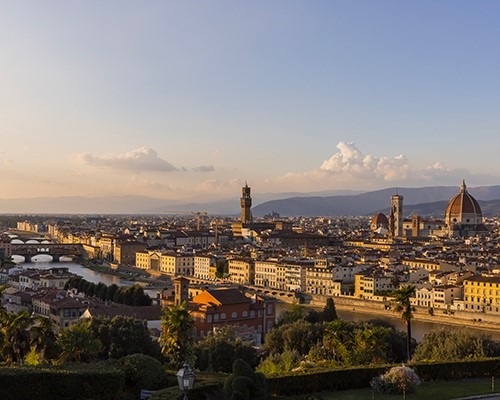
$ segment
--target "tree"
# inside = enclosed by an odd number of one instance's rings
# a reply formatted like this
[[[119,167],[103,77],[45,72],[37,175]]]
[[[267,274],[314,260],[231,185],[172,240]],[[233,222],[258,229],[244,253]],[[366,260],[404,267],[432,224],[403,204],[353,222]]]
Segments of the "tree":
[[[414,354],[414,361],[436,361],[440,362],[447,361],[454,361],[466,359],[478,359],[488,357],[496,357],[500,355],[500,343],[492,340],[490,335],[472,333],[464,330],[450,331],[451,330],[440,329],[426,334],[423,339],[418,345]]]
[[[238,358],[233,365],[233,373],[224,381],[224,389],[225,395],[235,400],[267,400],[267,386],[264,374],[252,371],[254,370],[244,361]]]
[[[196,357],[196,367],[201,370],[207,370],[219,372],[231,372],[231,367],[236,359],[242,359],[248,363],[251,367],[255,367],[258,362],[257,351],[251,344],[243,342],[240,338],[235,338],[233,330],[231,326],[227,326],[209,333],[207,337],[195,345],[194,349]]]
[[[101,359],[116,358],[120,358],[131,354],[140,353],[155,357],[160,356],[160,350],[158,344],[152,340],[148,330],[146,321],[136,319],[131,317],[117,316],[111,318],[106,317],[94,317],[89,320],[81,323],[87,323],[92,331],[94,336],[103,344],[99,355]]]
[[[183,302],[180,306],[174,305],[163,308],[163,313],[161,321],[161,334],[159,340],[161,346],[162,352],[167,358],[170,365],[175,368],[180,368],[185,361],[192,365],[194,360],[193,353],[193,346],[192,329],[194,322],[191,318],[187,309],[186,302]]]
[[[102,346],[101,342],[95,338],[89,324],[85,320],[84,322],[75,324],[64,330],[60,333],[57,342],[61,349],[61,353],[58,361],[63,364],[68,361],[87,362],[94,360],[101,350]]]
[[[54,326],[49,317],[37,316],[34,320],[34,324],[31,328],[30,333],[30,340],[33,351],[40,355],[40,362],[44,359],[49,360],[55,359],[59,355],[59,351],[56,342],[57,337],[54,331]]]
[[[304,318],[304,307],[295,302],[286,310],[282,311],[278,318],[276,326],[278,326],[295,322]]]
[[[326,322],[330,322],[335,320],[339,318],[338,317],[336,310],[335,304],[333,298],[332,299],[331,297],[326,300],[326,304],[322,313],[322,321]]]
[[[27,311],[22,311],[18,313],[7,313],[2,319],[2,335],[3,339],[2,348],[2,354],[7,363],[22,363],[26,354],[30,351],[30,329],[34,321],[33,319]]]
[[[411,299],[415,294],[415,286],[411,285],[405,285],[394,291],[394,300],[396,303],[395,312],[401,313],[401,319],[405,322],[407,329],[407,360],[409,361],[411,358],[411,320],[413,317],[413,308],[411,305]]]

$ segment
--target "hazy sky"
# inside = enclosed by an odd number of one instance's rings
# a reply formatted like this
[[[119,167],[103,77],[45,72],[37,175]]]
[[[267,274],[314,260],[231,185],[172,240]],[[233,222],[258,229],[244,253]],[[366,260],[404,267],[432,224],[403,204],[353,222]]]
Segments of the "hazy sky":
[[[163,198],[204,200],[239,195],[241,183],[247,179],[255,191],[264,192],[369,189],[397,186],[458,185],[464,176],[470,186],[500,183],[500,1],[477,0],[387,1],[382,0],[274,1],[122,1],[12,1],[0,1],[0,198],[77,195],[139,194]]]

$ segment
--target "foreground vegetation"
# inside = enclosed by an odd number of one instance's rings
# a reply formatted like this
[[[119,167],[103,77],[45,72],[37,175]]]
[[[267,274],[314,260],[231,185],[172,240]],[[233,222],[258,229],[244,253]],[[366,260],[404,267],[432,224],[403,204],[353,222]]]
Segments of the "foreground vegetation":
[[[482,395],[491,393],[491,378],[471,378],[471,379],[431,382],[423,382],[416,392],[407,394],[406,397],[409,400],[446,400],[455,399],[468,396]],[[304,396],[304,395],[289,397],[278,397],[277,400],[286,399],[290,399],[303,400],[307,399],[312,400],[365,400],[369,399],[380,400],[400,400],[402,395],[387,395],[375,394],[368,387],[363,389],[349,390],[344,391],[326,392]]]

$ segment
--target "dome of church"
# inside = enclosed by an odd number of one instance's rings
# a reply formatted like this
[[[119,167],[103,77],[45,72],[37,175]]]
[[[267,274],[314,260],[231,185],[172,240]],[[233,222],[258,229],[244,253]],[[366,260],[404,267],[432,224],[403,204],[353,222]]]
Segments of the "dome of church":
[[[449,202],[445,212],[445,221],[448,231],[448,235],[451,237],[459,236],[460,237],[474,236],[479,234],[483,234],[487,231],[482,222],[482,212],[479,204],[473,196],[468,193],[465,183],[463,180],[459,193],[452,198]]]
[[[378,212],[373,218],[370,224],[378,227],[379,226],[388,226],[388,220],[386,216],[382,213]]]
[[[481,208],[475,198],[468,193],[465,182],[463,182],[459,193],[452,198],[448,204],[445,214],[445,218],[451,222],[459,222],[463,223],[465,222],[478,223],[477,218],[481,218],[482,216]],[[466,213],[468,218],[462,218]]]

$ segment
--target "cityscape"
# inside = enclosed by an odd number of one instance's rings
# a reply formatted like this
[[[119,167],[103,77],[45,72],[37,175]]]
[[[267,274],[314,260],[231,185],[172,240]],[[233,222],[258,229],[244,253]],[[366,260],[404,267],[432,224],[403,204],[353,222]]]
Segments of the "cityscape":
[[[0,18],[3,54],[0,99],[0,370],[0,399],[148,400],[268,400],[500,399],[497,379],[500,375],[500,201],[498,47],[500,6],[495,2],[368,2],[226,2],[124,1],[69,3],[57,0],[47,3],[5,3]]]

